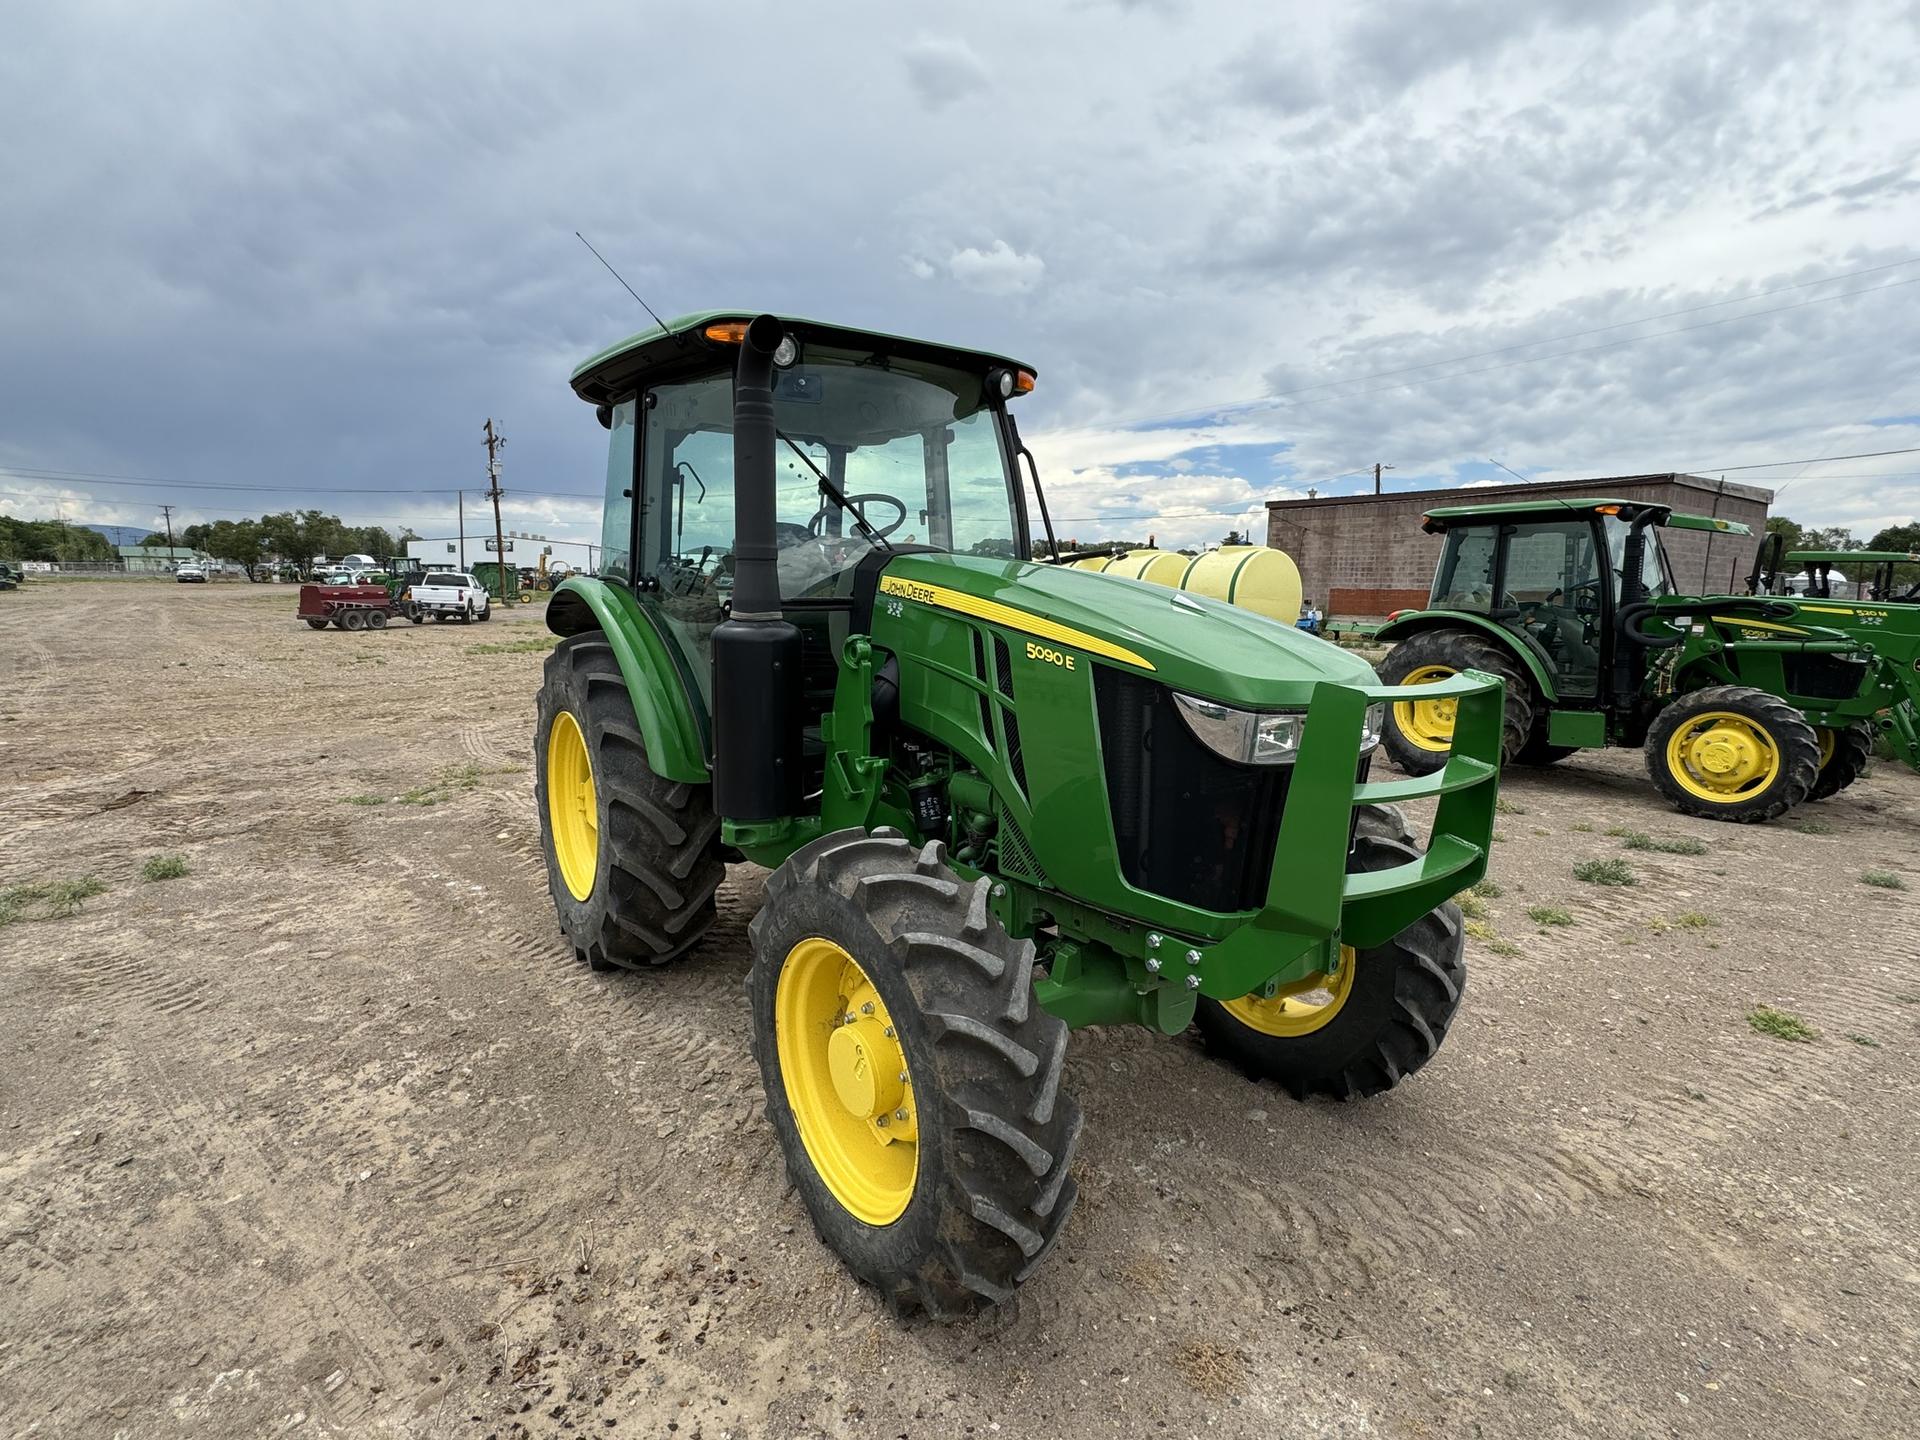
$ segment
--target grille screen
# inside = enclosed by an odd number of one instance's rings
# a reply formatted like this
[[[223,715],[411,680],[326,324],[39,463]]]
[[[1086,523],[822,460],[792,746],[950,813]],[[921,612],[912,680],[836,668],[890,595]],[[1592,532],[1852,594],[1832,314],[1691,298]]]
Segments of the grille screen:
[[[1259,908],[1263,904],[1291,767],[1243,766],[1223,759],[1193,736],[1165,686],[1099,665],[1095,670],[1104,770],[1120,863],[1126,879],[1138,888],[1207,910],[1227,913]]]

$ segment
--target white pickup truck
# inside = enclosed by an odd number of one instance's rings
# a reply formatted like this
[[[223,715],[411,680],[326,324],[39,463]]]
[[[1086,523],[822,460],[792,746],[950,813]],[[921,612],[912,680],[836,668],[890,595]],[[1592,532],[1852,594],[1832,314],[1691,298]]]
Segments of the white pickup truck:
[[[457,618],[465,622],[490,620],[490,598],[486,589],[472,575],[461,572],[430,572],[410,588],[412,602],[420,614],[432,616],[437,622]]]

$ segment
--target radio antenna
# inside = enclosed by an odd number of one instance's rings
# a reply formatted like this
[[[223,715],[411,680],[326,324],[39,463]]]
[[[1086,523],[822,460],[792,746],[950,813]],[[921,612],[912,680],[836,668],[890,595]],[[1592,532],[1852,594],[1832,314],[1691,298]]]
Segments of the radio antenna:
[[[587,241],[583,234],[576,230],[576,235],[595,257],[644,309],[664,333],[669,333],[669,327],[651,308],[647,303],[591,243]]]

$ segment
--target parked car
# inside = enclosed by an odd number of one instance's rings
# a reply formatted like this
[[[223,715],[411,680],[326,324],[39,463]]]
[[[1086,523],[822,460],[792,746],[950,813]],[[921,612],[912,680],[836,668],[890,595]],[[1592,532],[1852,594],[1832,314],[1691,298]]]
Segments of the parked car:
[[[177,567],[175,574],[177,583],[207,583],[208,577],[203,566],[195,563],[183,563]]]
[[[473,575],[465,572],[430,572],[422,580],[411,587],[411,600],[418,614],[433,616],[438,622],[458,618],[464,622],[490,620],[490,595]]]
[[[0,562],[0,590],[8,590],[18,588],[23,577],[22,572],[4,562]]]

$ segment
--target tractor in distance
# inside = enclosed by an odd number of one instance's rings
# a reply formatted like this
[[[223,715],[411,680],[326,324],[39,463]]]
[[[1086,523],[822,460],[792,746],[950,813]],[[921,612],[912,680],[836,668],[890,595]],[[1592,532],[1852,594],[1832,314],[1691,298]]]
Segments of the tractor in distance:
[[[1389,1089],[1428,1062],[1446,1034],[1464,985],[1461,926],[1450,897],[1484,873],[1494,814],[1501,702],[1497,680],[1458,674],[1436,688],[1459,708],[1458,742],[1447,767],[1426,779],[1369,780],[1386,689],[1357,658],[1246,610],[1161,586],[1034,562],[1022,456],[1045,524],[1044,496],[1008,404],[1034,387],[1033,369],[1000,355],[800,319],[721,310],[682,317],[624,340],[581,364],[571,382],[609,433],[601,573],[560,583],[545,618],[558,635],[536,706],[536,793],[548,879],[562,932],[587,966],[643,967],[685,956],[708,930],[728,862],[769,866],[765,904],[751,924],[747,1006],[770,1126],[819,1237],[899,1311],[948,1316],[1008,1300],[1060,1234],[1077,1194],[1069,1169],[1083,1121],[1062,1072],[1071,1027],[1129,1022],[1178,1036],[1195,1023],[1215,1052],[1300,1094],[1356,1097]],[[1390,801],[1440,796],[1424,852]]]
[[[1807,798],[1824,799],[1853,782],[1866,764],[1875,722],[1897,733],[1912,733],[1916,682],[1903,627],[1872,619],[1875,634],[1896,642],[1893,664],[1855,627],[1834,626],[1817,602],[1757,595],[1708,597],[1678,595],[1658,534],[1664,528],[1750,534],[1735,522],[1673,513],[1666,505],[1606,499],[1546,499],[1434,509],[1424,517],[1424,528],[1445,538],[1427,608],[1394,614],[1378,635],[1393,647],[1379,668],[1383,680],[1416,688],[1471,668],[1506,680],[1503,761],[1545,766],[1586,747],[1641,747],[1655,785],[1684,814],[1737,822],[1771,820]],[[1455,720],[1449,696],[1420,694],[1392,705],[1384,742],[1395,762],[1411,774],[1429,773],[1446,762]]]
[[[1800,592],[1811,598],[1831,598],[1831,571],[1836,567],[1847,567],[1861,573],[1851,581],[1854,591],[1852,598],[1883,603],[1920,604],[1920,552],[1876,551],[1827,551],[1805,550],[1788,553],[1784,558],[1790,574],[1808,576],[1808,588]],[[1770,536],[1774,552],[1772,570],[1749,586],[1758,593],[1771,594],[1781,582],[1777,551],[1784,546],[1784,536]]]

